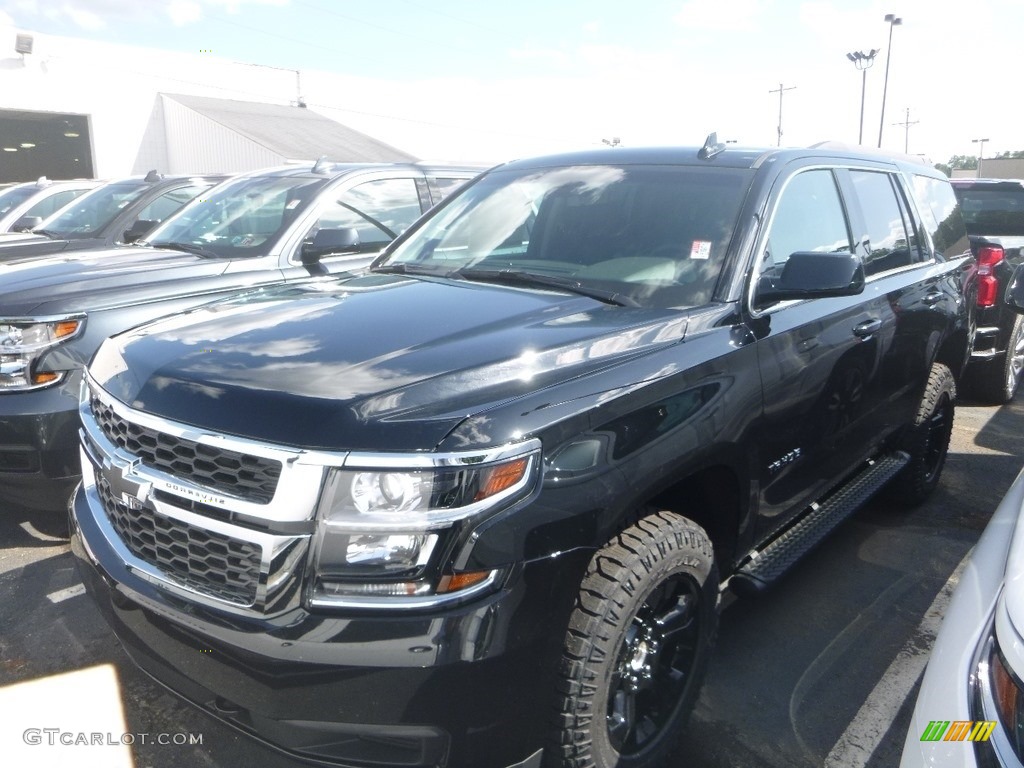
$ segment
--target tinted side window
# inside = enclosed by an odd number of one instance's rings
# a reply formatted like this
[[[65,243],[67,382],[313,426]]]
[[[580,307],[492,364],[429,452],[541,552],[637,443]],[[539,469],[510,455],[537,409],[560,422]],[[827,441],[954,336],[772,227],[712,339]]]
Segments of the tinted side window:
[[[914,194],[921,209],[921,213],[932,240],[936,253],[948,258],[962,255],[968,248],[967,233],[957,198],[950,184],[945,180],[914,174],[912,180]]]
[[[791,179],[783,191],[773,216],[765,253],[763,271],[781,267],[793,252],[852,252],[848,226],[834,177],[830,170],[821,169],[802,172]]]
[[[891,174],[883,172],[852,170],[850,174],[867,230],[854,239],[862,245],[865,274],[870,275],[910,265],[915,260],[905,219],[897,198]]]
[[[436,205],[468,181],[468,179],[462,178],[453,178],[429,177],[428,182],[433,205]]]
[[[345,192],[324,210],[313,229],[307,234],[307,239],[311,237],[320,229],[339,229],[352,228],[357,230],[363,250],[379,250],[411,225],[421,214],[419,200],[413,179],[381,179],[360,184]]]
[[[192,185],[175,189],[162,194],[142,209],[137,218],[146,221],[160,222],[174,213],[202,192],[209,188],[209,183],[199,185]]]

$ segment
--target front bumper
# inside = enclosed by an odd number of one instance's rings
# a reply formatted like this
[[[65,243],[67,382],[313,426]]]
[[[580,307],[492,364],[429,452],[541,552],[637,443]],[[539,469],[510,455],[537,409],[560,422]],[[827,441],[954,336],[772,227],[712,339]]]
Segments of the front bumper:
[[[298,607],[276,616],[238,616],[186,600],[134,574],[103,535],[96,516],[105,514],[80,487],[71,504],[72,548],[86,586],[132,659],[157,680],[216,717],[298,758],[348,766],[462,766],[484,768],[539,765],[554,689],[554,676],[568,614],[589,553],[575,552],[519,567],[502,590],[475,603],[436,613],[313,613]]]
[[[55,387],[28,392],[0,394],[0,494],[33,507],[56,510],[65,508],[72,489],[80,474],[77,432],[79,426],[78,405],[79,376],[71,376],[67,382]]]

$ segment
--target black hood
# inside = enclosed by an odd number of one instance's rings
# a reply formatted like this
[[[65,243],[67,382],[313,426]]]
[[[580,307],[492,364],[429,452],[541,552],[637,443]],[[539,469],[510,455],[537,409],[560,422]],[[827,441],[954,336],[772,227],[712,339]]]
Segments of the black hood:
[[[131,246],[85,251],[0,263],[0,314],[7,317],[37,314],[58,314],[146,300],[167,296],[167,282],[222,274],[227,266],[227,262],[172,250]]]
[[[114,337],[98,353],[90,372],[113,396],[136,408],[205,429],[292,446],[338,450],[430,450],[465,417],[682,339],[687,317],[678,311],[623,308],[557,293],[461,282],[382,275],[366,276],[270,290],[212,305]]]

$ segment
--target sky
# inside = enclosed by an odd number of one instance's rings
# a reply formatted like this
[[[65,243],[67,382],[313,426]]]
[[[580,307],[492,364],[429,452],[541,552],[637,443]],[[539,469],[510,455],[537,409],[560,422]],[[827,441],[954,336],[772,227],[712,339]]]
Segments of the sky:
[[[881,126],[883,148],[945,161],[955,154],[977,154],[982,138],[986,158],[1002,151],[1024,150],[1024,100],[1018,96],[1024,65],[1018,42],[1024,26],[1024,0],[903,0],[646,0],[630,4],[600,0],[520,0],[515,3],[467,0],[0,0],[0,23],[35,32],[208,56],[231,61],[301,72],[297,87],[311,108],[427,159],[496,160],[618,142],[625,146],[701,144],[708,132],[743,145],[773,146],[779,141],[779,92],[782,86],[782,145],[803,146],[826,140],[857,144],[862,90],[865,83],[864,144],[876,147]],[[228,81],[212,84],[223,98],[257,99],[259,95]],[[880,49],[865,79],[845,54]],[[880,114],[891,30],[891,51],[884,116]],[[337,81],[317,78],[323,72],[345,76],[343,88]],[[883,21],[887,13],[903,19],[898,27]]]

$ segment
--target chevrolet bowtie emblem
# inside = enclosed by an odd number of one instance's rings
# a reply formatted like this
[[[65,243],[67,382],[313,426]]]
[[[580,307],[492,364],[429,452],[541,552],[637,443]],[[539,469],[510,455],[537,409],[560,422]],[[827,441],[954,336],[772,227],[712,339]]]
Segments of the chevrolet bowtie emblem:
[[[149,482],[136,479],[134,475],[134,468],[140,463],[139,459],[126,462],[115,457],[105,456],[100,471],[115,498],[118,498],[131,509],[140,510],[148,497],[152,487]]]

